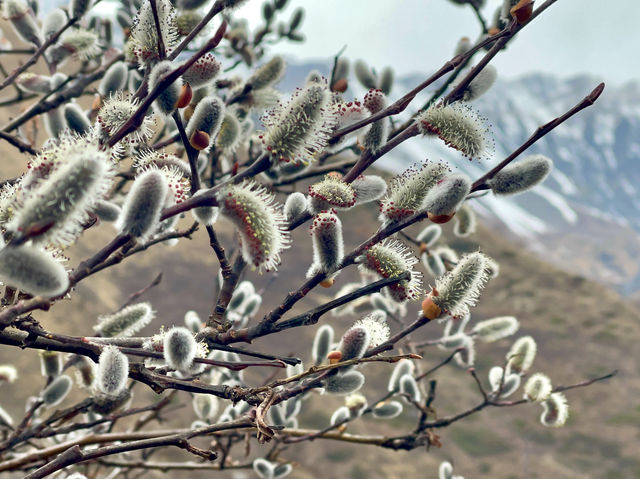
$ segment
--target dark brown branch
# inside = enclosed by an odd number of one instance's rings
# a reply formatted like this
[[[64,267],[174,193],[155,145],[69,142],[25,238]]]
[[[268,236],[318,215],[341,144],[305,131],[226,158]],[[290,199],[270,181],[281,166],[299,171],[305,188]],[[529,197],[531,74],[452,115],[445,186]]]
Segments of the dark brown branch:
[[[594,104],[605,88],[605,83],[600,83],[595,89],[586,96],[583,100],[561,116],[539,127],[523,144],[500,163],[473,183],[471,192],[489,188],[485,181],[489,180],[532,145],[555,128],[563,123],[571,117],[582,110]]]
[[[40,479],[71,465],[125,452],[159,447],[174,446],[193,452],[187,441],[194,437],[210,434],[218,431],[244,428],[251,425],[251,421],[247,418],[242,418],[220,424],[208,426],[184,433],[167,435],[155,438],[137,440],[83,451],[78,444],[66,450],[55,459],[32,473],[27,475],[24,479]],[[216,459],[215,453],[211,452],[210,460]],[[0,471],[2,466],[0,463]]]
[[[36,155],[38,153],[32,147],[32,146],[26,143],[10,134],[0,130],[0,139],[3,139],[12,145],[19,149],[20,152],[26,152],[32,155]]]
[[[217,0],[212,6],[205,16],[202,19],[181,42],[168,56],[169,60],[175,60],[178,56],[201,31],[204,27],[208,25],[211,19],[221,12],[224,8],[225,4],[225,0]]]
[[[158,55],[161,61],[166,58],[166,51],[164,43],[162,36],[162,32],[159,18],[157,8],[156,0],[149,0],[156,30],[157,43]]]
[[[199,50],[181,65],[165,75],[160,79],[155,87],[145,98],[134,113],[108,141],[108,145],[112,147],[127,135],[138,128],[142,122],[148,110],[159,95],[172,83],[196,62],[196,61],[218,45],[222,39],[227,25],[224,21],[213,37]]]

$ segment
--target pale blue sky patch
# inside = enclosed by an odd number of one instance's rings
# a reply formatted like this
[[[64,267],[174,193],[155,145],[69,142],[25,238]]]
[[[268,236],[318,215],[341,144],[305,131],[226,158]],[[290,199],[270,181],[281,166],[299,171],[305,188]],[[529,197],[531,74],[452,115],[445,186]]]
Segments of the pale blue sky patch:
[[[288,20],[294,8],[301,4],[306,10],[305,20],[301,28],[307,39],[305,44],[282,42],[273,47],[271,51],[306,59],[328,59],[347,44],[345,55],[353,59],[363,58],[379,70],[388,65],[392,65],[398,74],[429,71],[438,68],[452,56],[453,49],[461,37],[477,38],[481,30],[470,7],[457,6],[446,0],[291,0],[282,18]],[[586,72],[617,84],[640,77],[640,69],[636,61],[640,45],[637,21],[640,16],[640,2],[636,0],[559,0],[541,16],[523,30],[509,48],[493,61],[500,75],[508,78],[535,71],[541,71],[567,77]],[[236,13],[248,18],[252,27],[259,24],[261,1],[251,0]],[[483,14],[489,19],[502,0],[488,0]]]

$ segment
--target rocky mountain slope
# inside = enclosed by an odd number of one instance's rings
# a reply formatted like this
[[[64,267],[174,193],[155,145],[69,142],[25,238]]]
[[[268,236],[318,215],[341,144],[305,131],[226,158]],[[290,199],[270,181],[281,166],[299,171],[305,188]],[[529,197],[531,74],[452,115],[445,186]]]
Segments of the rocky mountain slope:
[[[630,82],[620,86],[608,85],[596,104],[579,113],[530,148],[525,154],[544,154],[553,159],[555,167],[545,184],[531,192],[511,198],[498,198],[488,195],[474,201],[474,206],[491,224],[545,259],[576,273],[614,287],[624,295],[632,295],[640,290],[640,170],[640,82]],[[495,141],[495,150],[489,159],[469,161],[437,140],[415,138],[403,144],[379,162],[380,167],[397,173],[415,162],[428,158],[434,160],[445,159],[456,168],[476,178],[500,161],[529,137],[537,127],[560,115],[577,103],[602,80],[584,75],[565,80],[542,74],[532,74],[515,80],[499,80],[491,90],[473,104],[488,121]],[[296,64],[292,61],[283,84],[287,90],[302,84],[307,72],[314,67],[329,76],[331,66],[321,63]],[[416,74],[398,78],[391,93],[391,99],[397,98],[423,81],[426,75]],[[419,95],[409,108],[412,112],[425,102],[438,85]],[[361,98],[365,92],[353,77],[350,92]]]

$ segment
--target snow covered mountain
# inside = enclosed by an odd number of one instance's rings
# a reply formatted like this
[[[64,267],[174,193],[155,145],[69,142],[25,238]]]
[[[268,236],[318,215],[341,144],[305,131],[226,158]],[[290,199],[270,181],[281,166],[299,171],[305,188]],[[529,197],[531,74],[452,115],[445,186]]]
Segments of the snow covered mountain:
[[[531,147],[524,155],[542,153],[554,160],[554,170],[544,184],[522,195],[497,198],[490,194],[473,201],[472,205],[494,228],[507,231],[517,240],[547,260],[561,265],[570,271],[613,285],[623,293],[632,294],[640,290],[640,82],[631,82],[618,87],[607,86],[596,104],[577,114]],[[567,79],[560,79],[549,75],[532,74],[515,80],[499,80],[490,91],[473,104],[489,122],[495,139],[495,151],[491,159],[469,161],[437,139],[415,138],[403,144],[380,161],[379,166],[399,172],[414,162],[427,158],[433,160],[444,159],[474,179],[500,161],[524,141],[541,125],[562,114],[578,102],[601,81],[585,75]],[[285,82],[284,89],[302,84],[307,73],[314,68],[328,75],[330,66],[319,64],[293,65]],[[426,75],[411,75],[396,80],[391,96],[392,100],[419,84]],[[426,101],[435,87],[422,93],[408,108],[413,111]],[[350,85],[361,98],[364,91],[354,79]]]

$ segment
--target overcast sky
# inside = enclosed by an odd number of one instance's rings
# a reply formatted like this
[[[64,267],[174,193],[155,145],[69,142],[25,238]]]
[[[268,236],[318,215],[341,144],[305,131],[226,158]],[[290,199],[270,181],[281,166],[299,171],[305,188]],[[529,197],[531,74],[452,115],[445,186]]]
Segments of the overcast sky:
[[[330,58],[346,44],[345,55],[353,59],[362,58],[378,69],[390,64],[399,74],[435,70],[452,56],[454,46],[462,36],[476,38],[480,32],[476,18],[470,8],[455,5],[447,0],[290,0],[284,18],[288,19],[294,6],[303,5],[307,13],[301,30],[308,40],[303,44],[284,42],[274,47],[272,51],[302,58]],[[638,59],[640,55],[640,0],[559,0],[521,32],[506,52],[502,52],[493,62],[503,77],[512,77],[533,71],[553,72],[565,77],[581,73],[590,73],[604,80],[620,84],[632,79],[640,79],[640,67]],[[260,17],[261,0],[251,0],[237,13],[248,18],[252,25],[257,25]],[[486,0],[485,17],[489,18],[502,0]]]

